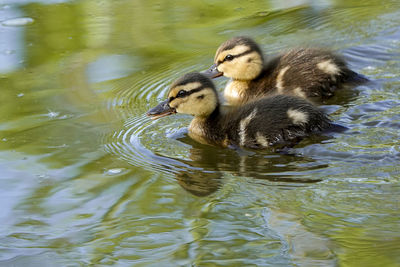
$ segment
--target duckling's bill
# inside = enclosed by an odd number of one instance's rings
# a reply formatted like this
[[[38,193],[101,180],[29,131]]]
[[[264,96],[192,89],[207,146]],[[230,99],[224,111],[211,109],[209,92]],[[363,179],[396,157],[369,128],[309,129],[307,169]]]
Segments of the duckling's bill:
[[[202,72],[201,73],[207,76],[207,77],[212,79],[215,78],[222,76],[223,76],[223,72],[218,71],[217,67],[219,67],[215,64],[213,64],[210,68]]]
[[[169,100],[165,100],[157,105],[156,107],[150,109],[146,114],[154,120],[162,117],[170,115],[176,113],[176,111],[175,109],[170,107],[169,104]]]

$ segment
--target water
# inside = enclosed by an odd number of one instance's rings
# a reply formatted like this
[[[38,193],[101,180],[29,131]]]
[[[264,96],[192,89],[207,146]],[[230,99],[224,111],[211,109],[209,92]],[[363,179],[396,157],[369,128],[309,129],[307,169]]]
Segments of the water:
[[[340,266],[400,266],[400,146],[400,78],[400,4],[396,1],[250,1],[245,3],[182,1],[21,1],[0,1],[0,199],[0,266]],[[309,138],[285,153],[225,149],[197,144],[186,135],[190,116],[176,115],[151,122],[145,115],[146,110],[165,98],[169,83],[186,72],[205,69],[211,64],[216,49],[221,42],[236,35],[250,35],[260,43],[266,53],[272,54],[294,46],[315,46],[328,47],[344,55],[352,69],[370,78],[370,83],[341,91],[322,106],[334,121],[348,128],[347,132]],[[220,89],[227,81],[223,78],[216,81]]]

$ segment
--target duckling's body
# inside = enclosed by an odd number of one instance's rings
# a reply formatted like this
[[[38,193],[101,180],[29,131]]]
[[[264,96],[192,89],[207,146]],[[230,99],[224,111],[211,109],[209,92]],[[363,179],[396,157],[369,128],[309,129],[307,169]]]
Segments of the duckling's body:
[[[219,106],[210,116],[203,118],[199,117],[195,117],[192,121],[189,127],[189,135],[196,140],[203,143],[211,143],[217,145],[224,146],[235,145],[243,147],[256,148],[265,148],[284,143],[290,143],[316,132],[329,128],[330,123],[324,114],[309,103],[301,99],[294,97],[282,95],[270,97],[246,104],[240,107],[224,112]]]
[[[260,48],[254,41],[246,37],[237,37],[227,41],[220,46],[216,53],[215,60],[215,64],[210,68],[214,70],[212,76],[221,75],[231,78],[224,91],[224,96],[228,103],[235,105],[245,103],[251,100],[266,96],[281,94],[296,96],[315,101],[319,101],[331,97],[336,89],[342,87],[345,83],[365,80],[366,79],[349,69],[343,59],[329,51],[319,49],[305,48],[293,49],[272,59],[265,61]]]
[[[163,103],[150,111],[148,115],[157,115],[163,113],[156,109],[163,105],[170,114],[176,112],[190,114],[195,116],[189,127],[189,136],[202,143],[217,145],[226,147],[231,145],[252,148],[267,148],[279,144],[291,143],[311,134],[329,128],[331,124],[329,119],[320,111],[307,101],[296,97],[281,95],[266,98],[224,111],[218,100],[218,95],[212,82],[204,76],[198,73],[190,73],[177,80],[171,87],[168,97],[168,106]]]

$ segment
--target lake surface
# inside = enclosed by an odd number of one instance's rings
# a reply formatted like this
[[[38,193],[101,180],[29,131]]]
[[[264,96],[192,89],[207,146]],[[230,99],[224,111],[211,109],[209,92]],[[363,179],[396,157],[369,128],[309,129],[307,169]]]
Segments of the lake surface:
[[[239,1],[141,1],[82,0],[68,1],[0,0],[0,266],[336,266],[400,266],[400,4],[399,0]],[[246,150],[238,151],[197,144],[186,135],[190,116],[174,115],[153,122],[144,115],[147,110],[165,98],[170,82],[187,72],[204,70],[211,64],[217,47],[227,39],[239,35],[248,35],[258,41],[268,55],[293,47],[314,46],[329,48],[343,55],[352,69],[368,77],[372,82],[352,88],[345,88],[321,106],[335,122],[348,128],[346,132],[306,139],[285,153]],[[227,80],[221,77],[215,82],[221,90]]]

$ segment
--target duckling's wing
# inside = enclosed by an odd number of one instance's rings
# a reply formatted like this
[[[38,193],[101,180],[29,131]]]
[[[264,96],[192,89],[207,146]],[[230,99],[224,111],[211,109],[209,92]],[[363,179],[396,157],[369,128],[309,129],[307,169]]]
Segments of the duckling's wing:
[[[233,122],[228,127],[228,132],[232,140],[239,145],[254,148],[263,148],[290,143],[297,142],[302,138],[316,132],[329,128],[331,124],[329,119],[319,110],[314,106],[306,101],[298,98],[281,95],[250,103],[240,108],[233,115]]]

